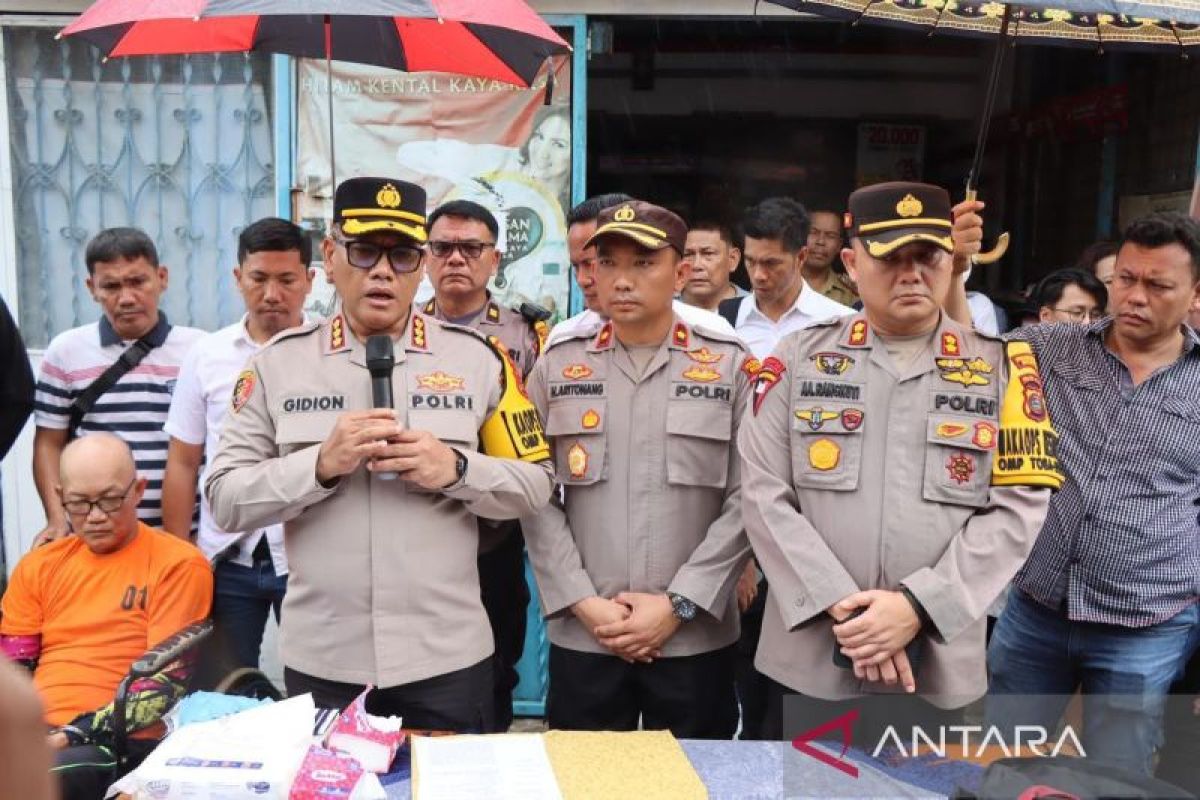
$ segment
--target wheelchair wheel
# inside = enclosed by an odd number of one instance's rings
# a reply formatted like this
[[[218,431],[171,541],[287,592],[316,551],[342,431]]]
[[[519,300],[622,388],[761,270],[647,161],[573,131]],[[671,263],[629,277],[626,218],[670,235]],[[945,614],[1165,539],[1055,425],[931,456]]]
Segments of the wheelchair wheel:
[[[216,685],[214,691],[219,693],[261,699],[270,699],[277,701],[282,699],[283,695],[264,673],[255,668],[243,667],[231,672]]]

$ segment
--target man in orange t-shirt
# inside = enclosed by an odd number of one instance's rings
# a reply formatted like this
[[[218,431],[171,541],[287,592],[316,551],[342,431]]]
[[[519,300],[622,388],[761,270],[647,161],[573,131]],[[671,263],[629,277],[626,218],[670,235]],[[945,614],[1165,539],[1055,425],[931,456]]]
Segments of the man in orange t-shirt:
[[[115,435],[97,434],[75,440],[62,453],[58,491],[75,534],[29,552],[17,565],[0,607],[0,650],[10,659],[30,668],[44,707],[65,800],[100,798],[115,775],[115,760],[108,744],[112,726],[111,700],[130,665],[150,648],[187,625],[205,618],[212,598],[212,577],[209,563],[193,545],[138,522],[136,511],[147,481],[137,476],[129,446]],[[137,731],[132,747],[135,756],[148,753],[161,729],[159,719],[184,690],[190,666],[175,663],[161,673],[133,684],[126,716],[128,730]]]

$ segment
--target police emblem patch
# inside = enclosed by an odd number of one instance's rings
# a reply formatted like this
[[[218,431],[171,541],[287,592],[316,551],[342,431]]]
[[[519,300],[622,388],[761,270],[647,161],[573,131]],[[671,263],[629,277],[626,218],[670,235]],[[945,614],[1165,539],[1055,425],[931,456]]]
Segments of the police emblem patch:
[[[975,445],[981,448],[990,450],[996,446],[997,429],[993,424],[985,422],[979,422],[974,424],[974,433],[972,441]]]
[[[256,373],[252,370],[243,370],[238,376],[234,385],[231,401],[232,412],[237,413],[248,402],[252,395],[256,382]]]
[[[856,362],[853,358],[845,354],[833,352],[818,352],[808,358],[819,372],[828,375],[842,375]]]
[[[586,476],[589,460],[589,455],[587,450],[578,441],[568,450],[567,459],[569,472],[571,477],[577,479]]]
[[[1044,394],[1039,375],[1035,373],[1020,376],[1020,379],[1024,401],[1023,410],[1028,419],[1034,422],[1041,422],[1047,419],[1047,415]]]
[[[451,375],[439,370],[433,373],[417,376],[417,384],[421,388],[436,392],[447,392],[465,388],[465,380],[460,377]]]
[[[862,410],[854,408],[846,408],[841,413],[841,422],[844,429],[848,431],[853,431],[858,429],[861,425],[864,419],[865,414]]]
[[[830,471],[837,467],[840,460],[840,446],[832,440],[827,438],[821,438],[811,444],[808,453],[809,462],[812,467],[820,471]]]
[[[964,453],[957,452],[950,455],[946,463],[946,468],[950,478],[960,485],[970,482],[975,472],[975,463],[972,457]]]
[[[722,377],[719,371],[703,366],[696,366],[688,369],[682,373],[683,377],[693,381],[708,383],[716,381]]]
[[[696,350],[686,352],[686,354],[691,360],[701,364],[708,365],[714,364],[723,359],[724,354],[711,352],[708,347],[702,347]]]
[[[839,413],[835,411],[827,411],[819,407],[812,407],[814,408],[796,410],[794,413],[797,418],[807,423],[811,430],[816,431],[820,430],[826,422],[839,418]]]

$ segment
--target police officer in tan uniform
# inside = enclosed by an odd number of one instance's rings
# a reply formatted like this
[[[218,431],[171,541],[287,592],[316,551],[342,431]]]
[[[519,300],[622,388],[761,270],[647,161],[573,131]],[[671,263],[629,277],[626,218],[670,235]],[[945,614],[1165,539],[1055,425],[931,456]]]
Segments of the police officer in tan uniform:
[[[684,323],[672,310],[672,298],[688,277],[682,257],[687,229],[678,215],[637,200],[602,211],[591,243],[597,246],[596,286],[610,318],[598,328],[573,332],[549,346],[530,374],[529,395],[544,417],[566,503],[522,520],[551,639],[548,720],[551,728],[629,730],[666,727],[680,737],[730,738],[737,726],[733,649],[738,635],[738,613],[733,588],[749,552],[740,521],[740,476],[734,443],[755,364],[737,338]]]
[[[521,392],[519,377],[501,350],[470,329],[441,323],[411,308],[424,260],[425,196],[419,186],[383,178],[355,178],[341,183],[335,193],[333,226],[322,247],[327,274],[342,302],[334,317],[281,334],[252,360],[235,385],[232,406],[206,487],[214,518],[225,529],[242,530],[282,519],[291,575],[282,615],[281,646],[289,695],[312,691],[319,706],[342,708],[368,683],[379,687],[367,703],[371,712],[402,715],[410,727],[478,731],[492,728],[492,636],[481,602],[476,562],[478,543],[476,515],[502,520],[534,511],[548,501],[554,484],[537,413]],[[390,369],[394,408],[373,408],[371,367],[386,378],[389,339],[395,363]],[[368,360],[368,345],[384,344],[384,352]]]
[[[425,304],[423,313],[440,319],[473,328],[486,337],[498,339],[507,350],[523,379],[527,375],[545,342],[549,312],[527,303],[517,312],[497,304],[487,289],[489,279],[496,274],[500,258],[496,245],[499,229],[497,220],[487,208],[470,200],[453,200],[438,207],[428,217],[429,277],[436,295]],[[518,521],[479,519],[480,549],[478,564],[482,597],[496,644],[494,664],[495,696],[494,731],[507,731],[512,721],[512,696],[519,677],[515,668],[524,648],[527,608],[530,597],[524,573],[524,542]]]
[[[1036,361],[1027,346],[980,335],[940,311],[952,276],[950,197],[938,186],[889,182],[852,193],[845,222],[852,240],[841,256],[863,299],[865,311],[791,334],[764,360],[739,440],[743,464],[745,526],[770,587],[756,667],[773,681],[766,726],[769,738],[794,735],[853,709],[864,715],[854,741],[870,750],[888,724],[953,722],[960,708],[985,693],[985,612],[1025,559],[1061,478],[1055,456],[1056,436],[1047,417]],[[881,692],[916,695],[879,704],[862,703],[862,696]]]

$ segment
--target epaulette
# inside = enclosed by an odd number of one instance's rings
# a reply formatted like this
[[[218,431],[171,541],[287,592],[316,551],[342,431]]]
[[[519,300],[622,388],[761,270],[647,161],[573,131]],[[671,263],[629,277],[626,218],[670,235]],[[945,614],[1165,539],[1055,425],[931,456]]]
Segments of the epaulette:
[[[746,348],[745,342],[735,334],[731,334],[726,331],[708,327],[707,325],[701,322],[688,324],[692,331],[700,334],[706,338],[722,342],[738,345],[743,348]]]
[[[598,320],[595,324],[584,327],[579,327],[566,333],[554,333],[553,329],[543,349],[546,353],[554,348],[569,342],[579,340],[589,340],[595,337],[598,332],[604,324],[603,320]]]
[[[846,315],[844,316],[833,316],[807,323],[803,329],[814,328],[828,327],[839,324],[843,321],[851,317],[851,315]]]
[[[275,334],[263,347],[269,347],[284,340],[310,334],[318,330],[321,324],[321,320],[309,320],[302,323],[301,325],[283,330]]]

